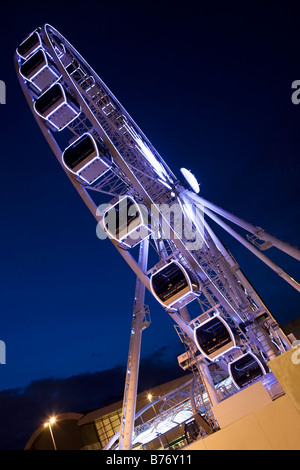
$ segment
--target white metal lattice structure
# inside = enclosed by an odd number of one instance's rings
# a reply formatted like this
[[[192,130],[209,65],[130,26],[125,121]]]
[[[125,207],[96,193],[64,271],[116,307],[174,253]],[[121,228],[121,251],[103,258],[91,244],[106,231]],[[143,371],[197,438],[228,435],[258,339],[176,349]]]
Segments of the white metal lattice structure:
[[[299,251],[269,235],[263,229],[250,225],[200,197],[197,182],[187,171],[182,171],[185,181],[177,178],[144,134],[103,81],[67,40],[51,26],[47,24],[30,33],[16,50],[15,64],[20,83],[30,108],[39,126],[62,168],[104,232],[107,228],[104,209],[99,210],[95,200],[95,193],[112,196],[112,208],[125,198],[132,202],[127,215],[133,218],[136,230],[140,227],[134,212],[135,204],[143,208],[143,217],[150,220],[145,238],[150,238],[149,248],[155,251],[157,263],[146,272],[130,251],[131,245],[116,237],[109,238],[136,275],[140,284],[159,299],[174,321],[181,340],[189,352],[193,363],[202,375],[213,401],[218,399],[209,372],[210,361],[195,346],[194,329],[217,314],[224,320],[218,326],[226,325],[235,346],[226,349],[226,332],[217,328],[204,331],[203,339],[207,348],[216,348],[217,341],[223,341],[222,355],[215,354],[222,369],[229,370],[229,364],[248,351],[259,361],[266,362],[290,347],[290,343],[253,287],[240,269],[238,264],[213,231],[207,220],[212,219],[258,257],[299,292],[299,284],[260,252],[273,245],[299,260]],[[242,237],[218,216],[220,216],[251,233],[247,240]],[[199,314],[191,318],[189,310],[189,302],[197,303]],[[137,359],[140,352],[133,343],[138,335],[132,335],[130,351],[134,350]],[[123,408],[133,419],[135,402]],[[128,369],[125,391],[130,388],[129,379],[133,376]],[[184,295],[180,295],[180,286],[184,286]],[[127,367],[132,368],[131,356]],[[182,228],[182,220],[189,225]]]

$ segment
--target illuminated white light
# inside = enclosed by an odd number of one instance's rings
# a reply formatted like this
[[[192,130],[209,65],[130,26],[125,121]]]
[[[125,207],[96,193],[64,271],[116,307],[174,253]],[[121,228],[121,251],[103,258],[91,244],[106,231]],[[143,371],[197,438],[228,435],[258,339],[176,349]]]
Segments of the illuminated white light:
[[[193,412],[191,410],[187,409],[182,409],[184,410],[179,411],[173,419],[174,422],[178,424],[181,424],[193,416]]]
[[[187,168],[181,168],[180,170],[182,174],[195,193],[198,194],[200,190],[200,187],[198,182],[196,178],[191,172],[192,171],[185,169]]]
[[[165,181],[166,179],[166,174],[165,170],[162,165],[156,158],[148,147],[142,140],[140,137],[136,137],[136,142],[141,152],[148,161],[152,166],[160,178]]]
[[[168,175],[164,167],[163,166],[157,159],[153,154],[149,147],[146,145],[142,139],[131,126],[126,123],[125,122],[124,126],[133,138],[134,138],[136,145],[142,154],[151,165],[157,174],[163,181],[167,181],[168,177]]]
[[[166,433],[177,426],[184,423],[193,416],[193,411],[192,413],[190,401],[188,401],[184,407],[175,414],[170,409],[170,414],[166,418],[161,420],[157,419],[152,422],[149,428],[145,430],[140,433],[135,434],[133,440],[133,444],[139,443],[142,444],[146,444],[150,442],[158,437],[158,435],[162,435]]]
[[[150,428],[141,433],[135,437],[133,439],[133,444],[139,443],[144,445],[148,443],[157,438],[157,434],[155,430],[152,429],[154,428]]]
[[[44,423],[44,427],[48,427],[50,425],[55,423],[56,422],[56,418],[54,417],[52,417],[49,419],[50,420]]]
[[[172,187],[167,183],[159,178],[158,177],[158,181],[168,188],[168,189],[172,190]]]
[[[208,248],[208,244],[204,234],[204,224],[202,220],[201,220],[202,212],[200,211],[196,212],[197,206],[188,202],[181,203],[180,199],[178,197],[178,201],[184,213],[188,218],[190,220],[193,222],[197,230],[197,235],[200,235],[202,242],[202,246],[204,242]]]
[[[164,434],[168,432],[170,430],[177,426],[177,423],[172,422],[174,421],[165,420],[161,422],[156,426],[156,432],[159,434]]]

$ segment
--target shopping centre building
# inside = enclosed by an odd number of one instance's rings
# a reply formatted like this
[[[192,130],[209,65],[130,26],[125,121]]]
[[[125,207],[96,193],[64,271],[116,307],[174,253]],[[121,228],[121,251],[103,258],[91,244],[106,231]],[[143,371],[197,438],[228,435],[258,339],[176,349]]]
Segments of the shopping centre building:
[[[133,448],[149,450],[163,448],[176,449],[187,443],[185,437],[185,421],[192,417],[189,396],[191,382],[193,378],[192,373],[141,393],[137,395],[135,431],[140,437],[135,439]],[[53,441],[49,427],[40,426],[33,434],[27,444],[25,449],[37,450],[44,449],[53,449],[55,445],[57,449],[78,449],[93,450],[106,448],[114,437],[118,438],[122,414],[122,400],[86,414],[76,413],[65,413],[57,416],[52,428]],[[113,442],[111,448],[115,447]]]

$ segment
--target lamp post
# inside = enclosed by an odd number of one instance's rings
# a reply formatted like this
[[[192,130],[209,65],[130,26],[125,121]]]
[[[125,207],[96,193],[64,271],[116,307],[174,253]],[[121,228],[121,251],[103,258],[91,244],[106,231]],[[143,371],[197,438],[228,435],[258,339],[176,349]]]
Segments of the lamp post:
[[[55,417],[51,417],[49,421],[47,421],[44,425],[45,429],[47,427],[49,427],[49,429],[51,437],[53,444],[54,450],[58,450],[57,449],[53,433],[52,428],[52,424],[54,424],[56,420],[56,418]]]

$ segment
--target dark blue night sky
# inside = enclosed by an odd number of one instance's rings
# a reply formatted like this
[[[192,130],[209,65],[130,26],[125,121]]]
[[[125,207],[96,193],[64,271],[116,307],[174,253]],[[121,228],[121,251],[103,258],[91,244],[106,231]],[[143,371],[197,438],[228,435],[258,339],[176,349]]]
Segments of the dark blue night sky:
[[[46,3],[26,1],[23,6],[6,6],[0,18],[1,76],[7,86],[7,104],[0,107],[1,132],[1,318],[0,339],[6,342],[7,365],[0,365],[0,388],[3,400],[26,392],[35,383],[59,382],[76,376],[114,370],[126,366],[135,282],[134,275],[109,241],[100,241],[96,236],[96,223],[57,162],[31,114],[16,77],[13,60],[14,50],[28,33],[47,22],[61,32],[92,66],[144,132],[178,177],[182,166],[192,169],[201,184],[201,196],[299,248],[300,144],[300,107],[292,103],[292,82],[300,78],[299,46],[300,42],[299,16],[300,8],[297,1],[211,2],[117,2],[52,2],[50,7]],[[300,315],[300,299],[298,293],[224,232],[216,230],[279,323],[284,324]],[[156,301],[148,296],[145,302],[150,305],[152,324],[143,334],[142,361],[151,370],[162,370],[171,369],[177,374],[176,356],[183,352],[172,322]],[[296,279],[300,280],[300,263],[273,249],[265,253]],[[11,434],[4,432],[8,449],[17,430],[12,425]],[[114,394],[103,375],[101,385],[110,395]],[[147,370],[143,368],[143,377],[149,386]]]

